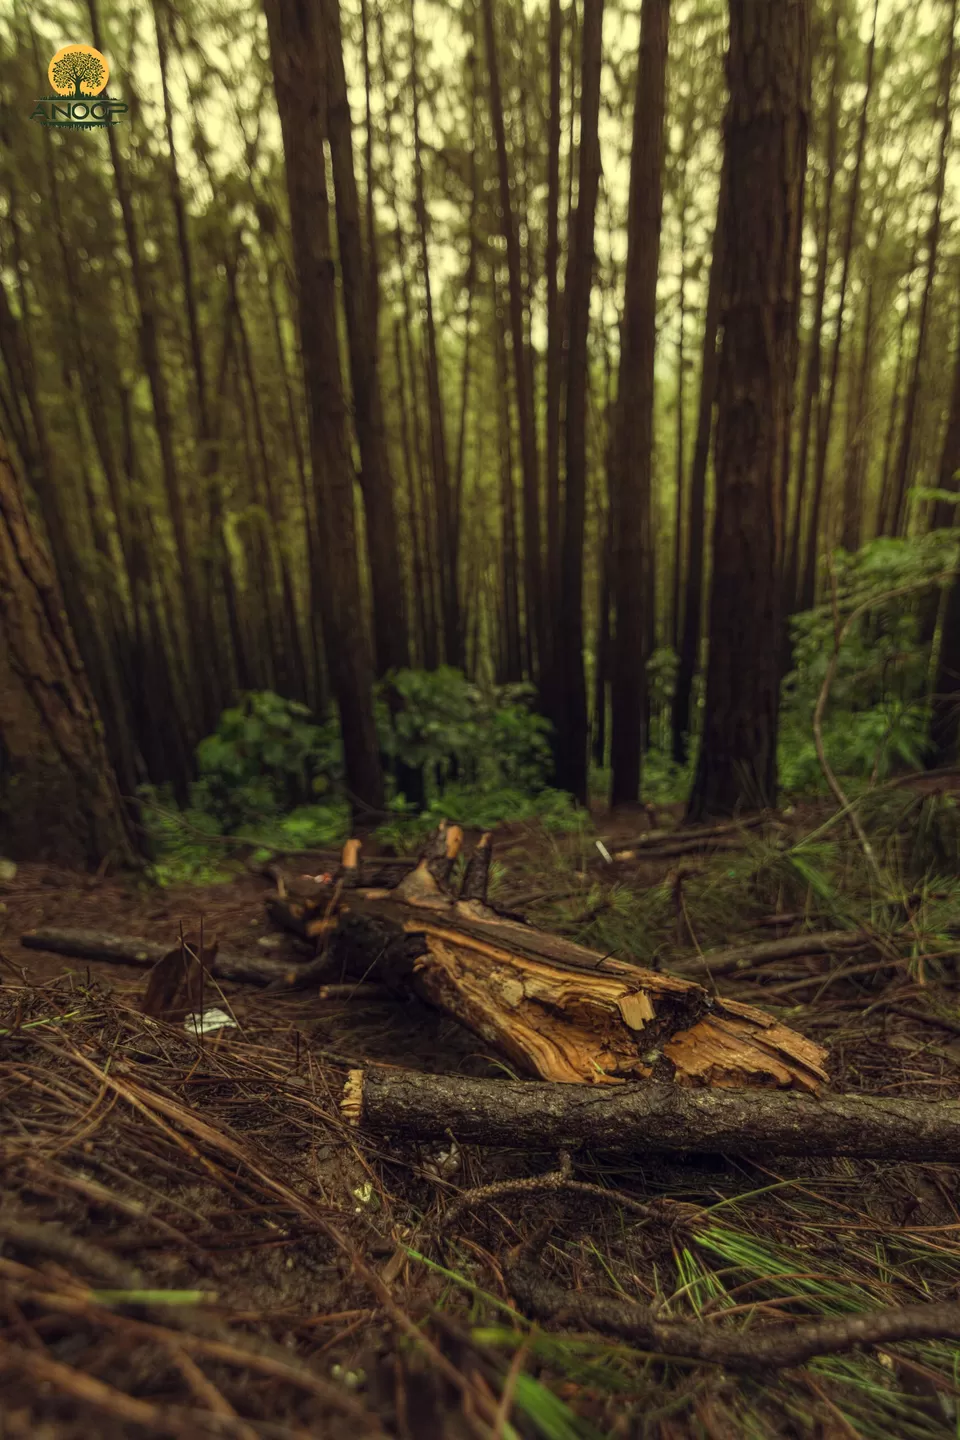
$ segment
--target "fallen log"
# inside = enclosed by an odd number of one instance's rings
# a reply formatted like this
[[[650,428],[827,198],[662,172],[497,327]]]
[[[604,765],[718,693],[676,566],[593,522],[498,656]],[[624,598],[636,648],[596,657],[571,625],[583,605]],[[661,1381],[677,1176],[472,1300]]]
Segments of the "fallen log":
[[[149,969],[165,960],[171,952],[172,946],[136,937],[118,936],[90,930],[42,928],[26,932],[20,936],[20,943],[26,948],[44,951],[82,960],[118,963]],[[298,977],[307,965],[218,950],[207,972],[215,979],[262,985],[295,985]]]
[[[709,993],[700,984],[603,955],[493,910],[482,898],[452,895],[446,886],[462,837],[459,827],[441,826],[418,865],[392,892],[356,888],[298,907],[276,897],[267,902],[274,920],[305,935],[321,935],[331,971],[386,985],[396,995],[410,994],[450,1016],[506,1056],[523,1073],[559,1082],[616,1085],[630,1079],[677,1080],[680,1084],[777,1086],[815,1091],[826,1081],[825,1051],[759,1010]],[[487,838],[465,875],[469,891],[482,893],[490,846]]]
[[[693,1089],[679,1085],[651,1083],[606,1087],[479,1079],[370,1068],[349,1072],[340,1108],[347,1123],[381,1135],[419,1141],[440,1140],[452,1134],[458,1142],[521,1149],[565,1150],[582,1145],[596,1151],[643,1153],[704,1153],[770,1157],[792,1155],[839,1156],[921,1162],[960,1163],[960,1102],[831,1095],[817,1096],[770,1090]]]

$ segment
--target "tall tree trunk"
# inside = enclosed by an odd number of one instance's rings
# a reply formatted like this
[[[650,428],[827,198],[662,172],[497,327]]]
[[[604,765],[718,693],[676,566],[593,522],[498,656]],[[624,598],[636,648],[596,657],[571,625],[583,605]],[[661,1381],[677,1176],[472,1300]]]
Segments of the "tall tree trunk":
[[[799,433],[799,448],[794,487],[792,518],[787,535],[788,557],[784,580],[784,605],[788,617],[800,601],[800,575],[806,573],[806,559],[803,547],[804,529],[804,508],[807,492],[811,430],[820,395],[823,339],[822,335],[831,238],[833,205],[836,179],[840,88],[838,74],[840,49],[838,36],[839,0],[831,0],[831,76],[827,125],[825,190],[822,208],[822,226],[819,234],[814,314],[805,377]],[[788,666],[788,655],[783,664]]]
[[[424,295],[427,348],[426,364],[431,450],[431,467],[439,544],[436,569],[439,579],[445,662],[460,669],[462,660],[462,644],[457,577],[447,545],[452,503],[444,419],[439,373],[439,358],[433,302],[429,252],[429,219],[426,205],[420,129],[420,90],[417,60],[417,38],[415,20],[415,0],[410,0],[410,73],[414,144],[414,206],[417,221]]]
[[[210,668],[202,658],[194,618],[203,613],[194,567],[186,499],[176,453],[172,411],[160,351],[157,310],[149,278],[144,268],[140,238],[133,206],[131,182],[113,126],[106,127],[115,184],[131,266],[131,273],[137,304],[141,353],[150,389],[165,488],[186,610],[184,629],[186,653],[189,659],[190,682],[186,702],[195,713],[191,717],[195,737],[212,729],[218,716],[217,696],[213,693]],[[99,16],[99,0],[87,0],[93,45],[103,51],[104,43]]]
[[[810,0],[731,0],[727,69],[731,100],[726,142],[729,148],[729,290],[725,302],[718,388],[717,481],[704,730],[688,815],[691,821],[774,804],[776,797],[783,500],[783,429],[789,422],[798,309],[797,256],[802,219],[810,85]]]
[[[842,255],[842,264],[836,323],[833,339],[824,405],[818,417],[813,493],[808,529],[807,547],[800,601],[800,611],[811,610],[815,600],[820,511],[823,497],[832,418],[838,379],[847,289],[859,201],[860,183],[867,131],[870,100],[872,95],[879,0],[875,0],[871,36],[868,48],[864,95],[860,114],[854,171],[851,179]]]
[[[0,436],[0,827],[5,851],[15,859],[54,858],[61,862],[93,866],[106,862],[136,864],[138,847],[106,751],[103,725],[65,613],[54,570],[35,533],[4,441]]]
[[[555,702],[551,693],[556,673],[557,626],[560,604],[561,492],[560,464],[563,315],[559,290],[560,250],[559,239],[561,105],[561,54],[563,29],[560,0],[549,0],[549,59],[548,180],[545,263],[547,343],[546,372],[546,559],[544,587],[545,627],[548,650],[542,696],[547,713],[552,717]]]
[[[675,507],[673,573],[673,590],[670,621],[670,644],[676,653],[679,649],[682,621],[684,551],[684,513],[685,437],[684,414],[685,380],[686,270],[685,265],[687,204],[685,193],[681,198],[680,233],[680,252],[679,315],[677,354],[676,490]]]
[[[557,784],[585,805],[588,799],[587,766],[587,706],[583,654],[583,558],[586,503],[586,418],[588,381],[587,348],[594,263],[594,225],[600,171],[599,120],[603,0],[584,0],[578,204],[571,222],[565,290],[568,308],[568,345],[565,429],[566,489],[562,552],[562,583],[559,618],[563,644],[559,651],[555,757]]]
[[[855,394],[850,397],[852,419],[845,463],[841,544],[851,554],[862,544],[866,477],[870,443],[869,427],[867,421],[870,397],[876,315],[875,295],[876,277],[872,272],[868,280],[864,311],[863,334],[856,374]]]
[[[355,812],[382,810],[384,794],[373,706],[372,670],[364,624],[357,549],[353,470],[347,446],[337,327],[335,270],[330,250],[329,209],[324,158],[326,112],[323,74],[318,74],[317,57],[321,53],[320,18],[306,0],[267,0],[266,11],[276,94],[283,141],[294,256],[297,268],[301,343],[309,420],[313,479],[318,491],[318,511],[323,517],[321,567],[318,584],[325,652],[339,711],[347,786]],[[305,110],[303,96],[313,97]]]
[[[705,517],[706,513],[706,482],[711,444],[718,371],[717,337],[720,320],[726,250],[729,148],[725,141],[713,239],[704,328],[697,432],[690,477],[688,558],[682,633],[679,646],[679,660],[672,719],[674,761],[681,765],[687,763],[693,683],[699,660],[703,615]]]
[[[510,323],[523,483],[524,583],[528,643],[534,658],[533,675],[537,674],[546,654],[541,571],[539,491],[536,426],[531,380],[530,362],[525,341],[522,261],[516,214],[511,196],[510,174],[494,20],[493,0],[482,0],[490,92],[490,109],[496,145],[502,235],[506,244]]]
[[[494,319],[500,451],[500,506],[501,528],[500,565],[500,627],[498,653],[498,684],[513,683],[522,679],[522,651],[518,581],[518,559],[514,491],[512,424],[510,401],[509,372],[504,343],[503,311],[499,301],[498,287],[494,281]]]
[[[370,308],[371,288],[361,232],[359,199],[354,170],[352,128],[343,59],[339,0],[320,0],[323,18],[321,33],[324,48],[322,60],[326,67],[329,137],[336,202],[336,217],[353,397],[354,422],[360,455],[360,486],[363,494],[373,605],[374,655],[378,675],[409,665],[409,646],[405,610],[405,596],[396,529],[394,486],[386,441],[378,366],[375,317]]]
[[[663,141],[670,0],[643,0],[634,110],[623,328],[613,457],[615,470],[610,489],[617,494],[617,551],[614,586],[616,615],[612,675],[611,804],[633,803],[639,799],[643,702],[648,650],[650,586],[643,583],[652,559],[652,482],[656,297],[662,212]]]
[[[939,158],[934,184],[933,207],[926,242],[926,272],[919,317],[916,347],[910,381],[908,386],[894,481],[891,517],[897,530],[903,531],[907,518],[907,498],[912,476],[914,430],[921,385],[930,304],[938,262],[946,173],[950,150],[952,119],[951,103],[954,77],[955,37],[958,6],[958,0],[947,0],[947,35],[939,91],[939,107],[941,115]]]

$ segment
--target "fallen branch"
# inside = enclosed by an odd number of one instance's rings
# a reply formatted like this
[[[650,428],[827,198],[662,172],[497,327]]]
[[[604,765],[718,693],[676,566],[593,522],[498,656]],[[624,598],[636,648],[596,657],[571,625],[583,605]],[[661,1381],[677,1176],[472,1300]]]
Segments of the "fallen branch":
[[[917,1304],[739,1334],[698,1323],[662,1319],[656,1309],[630,1301],[575,1293],[546,1281],[528,1265],[521,1265],[508,1272],[508,1284],[520,1306],[539,1319],[555,1322],[563,1318],[581,1326],[612,1334],[660,1354],[722,1365],[731,1370],[752,1372],[798,1366],[819,1355],[849,1352],[859,1347],[905,1341],[960,1338],[960,1302]]]
[[[138,937],[118,936],[90,930],[44,928],[26,932],[20,936],[20,942],[25,948],[46,951],[77,959],[125,964],[143,968],[153,967],[169,955],[173,947]],[[218,951],[209,972],[215,979],[263,985],[278,984],[294,986],[304,965],[226,951]]]
[[[681,825],[650,830],[618,846],[618,851],[656,848],[663,843],[671,843],[675,841],[689,841],[693,844],[705,844],[717,838],[738,834],[745,829],[754,829],[770,823],[770,817],[766,815],[757,815],[745,819],[701,826],[689,826]]]
[[[745,945],[721,948],[677,963],[673,968],[684,975],[704,973],[713,978],[750,969],[759,964],[802,956],[847,951],[861,948],[871,943],[872,937],[864,931],[835,931],[808,933]]]
[[[477,1079],[373,1068],[349,1072],[340,1108],[347,1122],[381,1134],[423,1141],[446,1138],[450,1132],[458,1142],[549,1151],[583,1145],[599,1151],[838,1156],[956,1164],[960,1159],[960,1102],[853,1096],[809,1096],[790,1091],[707,1089],[657,1083],[604,1087]]]

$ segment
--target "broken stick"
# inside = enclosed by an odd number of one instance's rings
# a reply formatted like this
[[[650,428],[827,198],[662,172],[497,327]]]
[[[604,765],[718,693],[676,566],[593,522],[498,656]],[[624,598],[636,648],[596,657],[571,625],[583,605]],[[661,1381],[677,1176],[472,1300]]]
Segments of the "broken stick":
[[[442,1139],[452,1134],[458,1142],[522,1149],[558,1150],[583,1145],[598,1151],[645,1153],[845,1156],[915,1162],[960,1163],[960,1102],[850,1096],[809,1096],[790,1091],[703,1089],[655,1083],[609,1087],[479,1079],[374,1068],[349,1072],[340,1108],[348,1123],[377,1133],[419,1141]]]
[[[20,943],[25,947],[63,955],[71,958],[127,964],[141,968],[150,968],[163,961],[171,951],[171,946],[150,941],[139,937],[119,936],[89,930],[44,928],[26,932],[20,936]],[[293,985],[308,965],[281,961],[218,950],[207,972],[217,979],[265,985],[280,983]]]

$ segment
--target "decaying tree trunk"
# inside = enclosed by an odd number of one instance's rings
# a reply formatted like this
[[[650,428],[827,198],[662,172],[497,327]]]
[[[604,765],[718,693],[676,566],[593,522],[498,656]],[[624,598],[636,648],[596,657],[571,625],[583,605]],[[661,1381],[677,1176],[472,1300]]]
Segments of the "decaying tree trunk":
[[[752,1007],[712,995],[699,984],[607,957],[497,912],[484,901],[490,854],[489,836],[483,838],[468,866],[459,897],[446,888],[463,838],[458,827],[442,825],[418,866],[392,890],[360,889],[355,841],[337,880],[304,906],[290,906],[277,897],[269,902],[271,917],[302,936],[322,939],[331,970],[385,984],[398,994],[409,993],[454,1018],[508,1058],[520,1071],[546,1080],[603,1085],[650,1078],[684,1085],[771,1086],[817,1092],[826,1079],[821,1048]]]

